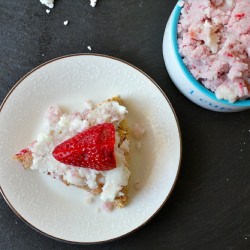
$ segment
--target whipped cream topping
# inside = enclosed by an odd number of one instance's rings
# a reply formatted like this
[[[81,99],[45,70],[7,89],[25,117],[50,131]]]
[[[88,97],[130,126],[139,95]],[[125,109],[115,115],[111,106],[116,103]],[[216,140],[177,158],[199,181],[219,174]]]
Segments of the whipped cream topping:
[[[100,196],[103,201],[113,201],[117,196],[121,196],[121,192],[122,187],[127,185],[130,174],[130,172],[126,164],[125,154],[129,151],[129,141],[125,140],[118,148],[120,137],[116,132],[115,152],[117,164],[117,168],[107,171],[97,171],[92,169],[70,166],[59,162],[53,157],[52,152],[57,145],[94,125],[110,122],[117,128],[120,122],[124,119],[127,112],[126,108],[115,101],[110,102],[105,102],[95,107],[91,102],[86,102],[82,112],[76,112],[69,114],[63,113],[61,109],[57,106],[50,106],[46,115],[46,123],[43,132],[38,135],[36,142],[31,145],[30,148],[33,158],[32,170],[37,170],[45,174],[49,174],[56,179],[59,179],[69,184],[72,184],[81,187],[86,186],[91,189],[96,189],[101,184],[103,185],[102,192]]]

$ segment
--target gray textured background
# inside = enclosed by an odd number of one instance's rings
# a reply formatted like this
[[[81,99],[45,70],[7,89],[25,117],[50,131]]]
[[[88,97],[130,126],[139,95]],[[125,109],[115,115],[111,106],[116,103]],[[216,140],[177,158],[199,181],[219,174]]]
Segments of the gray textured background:
[[[162,41],[165,24],[176,1],[158,0],[100,0],[96,8],[90,8],[88,0],[56,0],[56,6],[48,16],[45,11],[45,7],[39,4],[39,0],[0,0],[0,102],[17,80],[36,66],[48,60],[62,55],[81,52],[88,52],[87,45],[91,46],[94,52],[118,57],[135,65],[147,73],[161,86],[174,106],[179,119],[183,136],[183,159],[181,171],[175,190],[166,204],[153,220],[138,231],[122,239],[107,244],[92,246],[73,246],[50,239],[34,231],[17,218],[0,196],[0,249],[129,249],[177,249],[181,250],[206,249],[218,249],[239,250],[250,249],[250,181],[249,161],[250,157],[250,111],[228,114],[215,113],[199,108],[183,97],[173,85],[165,69],[162,54]],[[69,19],[69,25],[65,27],[62,22]]]

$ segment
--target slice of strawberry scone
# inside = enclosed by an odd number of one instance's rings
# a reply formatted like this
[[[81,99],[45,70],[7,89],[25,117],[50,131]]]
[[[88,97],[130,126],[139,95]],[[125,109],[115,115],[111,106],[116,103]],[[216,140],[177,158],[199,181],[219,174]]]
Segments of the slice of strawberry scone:
[[[25,169],[37,170],[62,181],[68,185],[73,185],[86,190],[100,197],[103,202],[116,207],[122,207],[126,205],[128,199],[127,188],[130,172],[128,168],[129,142],[128,126],[125,117],[127,113],[126,107],[122,105],[122,101],[119,97],[115,97],[95,106],[91,102],[87,102],[82,112],[76,112],[71,114],[63,113],[61,109],[56,106],[52,106],[48,109],[45,129],[29,147],[22,150],[13,157],[20,162]]]

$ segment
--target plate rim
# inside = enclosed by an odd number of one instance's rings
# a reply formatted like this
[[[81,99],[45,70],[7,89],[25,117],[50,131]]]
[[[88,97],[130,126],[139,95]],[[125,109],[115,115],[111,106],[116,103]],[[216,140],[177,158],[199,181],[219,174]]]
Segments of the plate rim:
[[[152,78],[139,68],[130,63],[126,61],[109,55],[94,53],[74,53],[76,54],[71,54],[60,56],[47,61],[37,66],[31,70],[18,80],[9,91],[3,100],[0,106],[0,116],[5,104],[10,96],[19,85],[30,75],[41,68],[51,63],[68,58],[79,56],[93,56],[111,59],[122,63],[126,65],[131,67],[142,74],[152,82],[157,88],[163,96],[167,102],[170,107],[175,119],[177,125],[180,147],[180,153],[177,171],[173,184],[168,194],[165,199],[162,203],[160,207],[143,223],[132,230],[124,234],[117,237],[101,241],[93,241],[89,242],[79,241],[73,241],[65,239],[60,238],[49,234],[37,228],[32,223],[28,221],[20,214],[16,210],[8,199],[3,190],[0,183],[0,192],[5,201],[14,214],[22,221],[31,228],[37,232],[51,239],[69,244],[82,245],[89,245],[106,243],[114,241],[120,239],[129,235],[138,230],[154,218],[166,203],[170,197],[176,185],[180,172],[181,165],[182,159],[182,136],[179,121],[177,117],[176,113],[170,101],[165,93],[161,88]]]

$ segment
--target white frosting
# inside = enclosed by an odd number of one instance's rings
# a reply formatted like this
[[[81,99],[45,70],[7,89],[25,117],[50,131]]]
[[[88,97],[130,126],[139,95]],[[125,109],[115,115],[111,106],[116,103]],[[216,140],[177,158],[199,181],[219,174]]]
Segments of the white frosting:
[[[90,0],[90,5],[93,7],[95,7],[97,3],[97,0]]]
[[[101,124],[105,122],[110,122],[115,124],[116,125],[123,120],[125,115],[127,112],[126,108],[123,106],[119,105],[119,103],[117,102],[105,102],[101,105],[96,107],[93,111],[88,114],[87,118],[90,122],[92,124]]]
[[[115,155],[116,159],[117,167],[111,170],[107,171],[103,171],[102,173],[105,179],[103,188],[103,192],[101,194],[101,199],[104,201],[113,201],[122,188],[122,186],[127,186],[129,177],[130,176],[130,172],[126,166],[126,161],[125,157],[124,152],[122,148],[118,148],[119,138],[117,134],[116,136]]]
[[[219,99],[223,99],[227,100],[232,103],[236,101],[237,100],[237,96],[238,92],[236,88],[235,89],[232,85],[230,89],[228,86],[221,84],[223,85],[218,86],[218,87],[215,92],[216,97]]]
[[[50,8],[53,8],[54,6],[54,0],[40,0],[40,2]]]
[[[54,0],[40,0],[40,2],[50,8],[53,8],[54,6]],[[97,0],[90,0],[90,5],[93,7],[95,7],[97,3]],[[48,13],[50,12],[45,11]]]
[[[124,151],[125,152],[129,152],[129,142],[126,138],[126,140],[124,140],[120,146],[120,149]]]
[[[213,54],[217,52],[218,50],[218,42],[219,40],[216,34],[213,29],[215,28],[206,20],[204,24],[204,41],[205,43],[210,49]]]
[[[33,163],[31,167],[32,170],[37,170],[43,173],[48,174],[57,179],[61,179],[70,184],[81,186],[87,186],[91,189],[97,188],[100,183],[104,184],[101,199],[104,201],[113,201],[117,197],[123,186],[127,186],[130,172],[126,165],[125,153],[129,151],[129,143],[126,139],[118,148],[119,136],[116,134],[115,152],[117,164],[117,168],[107,171],[97,171],[92,169],[69,166],[59,162],[53,157],[52,152],[55,146],[75,135],[80,132],[85,130],[91,126],[94,125],[106,122],[111,122],[116,126],[124,119],[127,112],[126,108],[113,101],[114,102],[105,102],[95,108],[90,102],[86,103],[84,110],[80,113],[78,112],[71,114],[63,113],[57,106],[53,106],[48,109],[46,125],[43,132],[37,136],[36,142],[30,147],[33,157]]]

